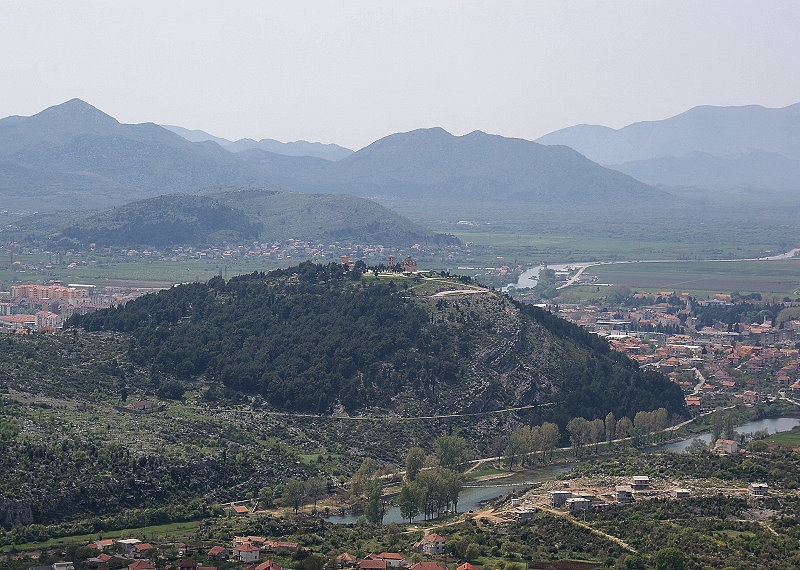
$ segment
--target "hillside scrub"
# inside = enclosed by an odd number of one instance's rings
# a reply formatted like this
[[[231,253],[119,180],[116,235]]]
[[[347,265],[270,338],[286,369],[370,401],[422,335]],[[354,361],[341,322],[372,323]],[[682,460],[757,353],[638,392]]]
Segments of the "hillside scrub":
[[[363,263],[348,271],[338,264],[318,265],[307,262],[293,268],[273,271],[179,286],[137,299],[121,307],[72,317],[67,325],[92,331],[109,330],[131,334],[130,358],[138,364],[193,384],[201,377],[236,391],[261,395],[280,410],[329,413],[340,407],[352,414],[374,407],[406,415],[471,412],[539,404],[557,404],[542,413],[563,426],[572,416],[601,417],[611,410],[618,418],[665,407],[672,416],[686,415],[681,390],[657,373],[642,371],[625,356],[611,351],[605,341],[541,309],[518,304],[491,290],[447,297],[416,296],[408,281],[365,278]]]

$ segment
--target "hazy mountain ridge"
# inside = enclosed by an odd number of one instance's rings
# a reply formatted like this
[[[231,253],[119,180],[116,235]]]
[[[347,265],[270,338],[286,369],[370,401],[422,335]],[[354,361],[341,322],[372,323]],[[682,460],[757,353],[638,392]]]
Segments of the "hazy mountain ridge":
[[[755,150],[762,150],[783,155],[794,160],[800,159],[800,103],[783,108],[775,109],[753,105],[738,107],[699,106],[667,119],[634,123],[620,129],[589,125],[580,125],[559,130],[539,138],[536,142],[548,145],[566,145],[602,164],[617,164],[666,156],[680,156],[697,151],[719,156],[746,154]]]
[[[207,197],[184,195],[169,195],[133,202],[114,209],[99,212],[74,225],[64,228],[60,233],[63,239],[72,241],[85,247],[93,243],[98,247],[167,247],[177,245],[207,245],[227,240],[236,242],[257,239],[263,228],[243,212]]]
[[[338,161],[280,155],[255,148],[234,155],[211,141],[193,143],[155,124],[125,125],[80,100],[73,100],[30,117],[12,117],[0,122],[0,160],[8,166],[0,171],[0,193],[8,203],[38,204],[40,209],[103,207],[170,193],[196,193],[220,187],[254,186],[315,193],[326,192],[383,198],[392,203],[445,213],[456,207],[474,211],[502,203],[505,208],[524,203],[529,210],[547,202],[551,208],[563,208],[565,204],[591,209],[651,205],[667,195],[618,172],[598,166],[567,147],[549,147],[520,139],[512,139],[476,132],[458,138],[437,127],[390,135]]]
[[[327,243],[342,242],[357,244],[379,244],[396,247],[407,247],[415,244],[434,245],[454,245],[460,243],[458,239],[450,235],[431,232],[399,214],[372,201],[357,196],[270,191],[253,188],[245,188],[216,193],[212,197],[245,212],[263,228],[261,238],[267,241],[280,241],[288,239],[317,240]]]
[[[257,140],[246,138],[233,141],[212,135],[202,130],[190,130],[182,127],[171,125],[161,125],[162,127],[175,133],[192,142],[200,142],[211,141],[218,144],[230,152],[237,153],[257,148],[269,152],[289,156],[310,156],[332,161],[340,160],[354,152],[350,149],[331,143],[310,142],[303,140],[284,142],[268,138]]]
[[[782,155],[761,150],[755,150],[748,153],[736,156],[719,156],[697,151],[679,157],[673,156],[663,156],[646,160],[629,162],[610,166],[648,184],[672,186],[699,186],[707,188],[728,188],[733,186],[765,190],[797,190],[800,186],[800,160],[794,160]]]
[[[9,166],[0,171],[0,193],[7,204],[25,203],[29,195],[41,197],[34,201],[39,210],[109,206],[167,193],[188,192],[231,184],[268,184],[263,175],[214,143],[192,143],[152,123],[133,125],[122,124],[83,101],[75,99],[28,117],[13,117],[0,122],[0,160]]]
[[[478,131],[462,136],[455,136],[439,127],[389,135],[335,163],[316,163],[310,168],[294,168],[284,163],[259,161],[272,178],[303,192],[316,187],[327,192],[346,192],[362,196],[390,198],[396,200],[446,200],[462,206],[466,203],[476,205],[504,200],[515,204],[561,203],[570,202],[597,205],[627,205],[661,200],[667,197],[664,193],[618,172],[599,166],[567,147],[550,147],[521,139],[511,139]]]
[[[765,190],[799,189],[797,173],[800,162],[800,103],[783,108],[773,109],[754,105],[739,107],[700,106],[665,120],[638,122],[619,129],[587,125],[579,125],[556,131],[536,140],[543,144],[567,145],[593,160],[626,173],[648,184],[671,186],[691,186],[709,188],[747,188]]]

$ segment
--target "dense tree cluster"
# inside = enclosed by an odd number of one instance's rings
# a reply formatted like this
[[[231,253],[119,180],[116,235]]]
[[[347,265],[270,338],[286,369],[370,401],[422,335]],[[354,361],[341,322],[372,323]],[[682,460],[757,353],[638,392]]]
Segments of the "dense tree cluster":
[[[262,228],[261,224],[251,219],[243,212],[208,197],[180,195],[172,195],[153,198],[131,203],[91,217],[80,223],[64,229],[60,234],[65,244],[73,243],[83,245],[93,243],[100,247],[118,246],[125,247],[165,247],[177,244],[198,244],[221,243],[223,237],[238,242],[250,239],[257,239]]]
[[[136,340],[130,355],[138,362],[191,379],[201,374],[232,389],[261,394],[274,405],[289,410],[329,412],[338,401],[351,411],[369,404],[383,403],[407,385],[423,389],[426,378],[451,383],[459,376],[455,340],[439,325],[429,325],[426,313],[398,293],[395,283],[376,283],[363,287],[339,283],[360,278],[360,267],[345,272],[338,263],[325,266],[304,263],[293,272],[279,270],[267,276],[258,273],[225,281],[218,277],[205,284],[184,285],[129,303],[124,309],[100,311],[70,321],[91,330],[112,329],[132,332]]]
[[[505,451],[505,455],[509,468],[513,468],[517,461],[524,467],[540,462],[544,463],[552,459],[553,452],[559,445],[562,435],[560,430],[555,423],[545,422],[540,426],[522,426],[513,431],[509,436]]]
[[[402,393],[433,402],[440,409],[450,409],[447,402],[467,397],[464,407],[496,408],[529,404],[538,393],[557,392],[558,408],[547,418],[563,426],[569,418],[611,412],[621,416],[665,406],[672,413],[685,414],[681,390],[659,374],[641,371],[626,356],[610,351],[606,342],[561,319],[534,307],[511,304],[500,296],[491,299],[494,309],[453,308],[445,301],[418,303],[408,282],[361,278],[367,268],[360,263],[348,271],[338,264],[318,265],[307,262],[297,267],[224,280],[219,276],[206,283],[185,284],[129,303],[124,307],[71,318],[68,325],[94,330],[126,331],[134,337],[130,354],[135,363],[191,382],[200,376],[233,390],[260,394],[279,409],[328,413],[340,404],[351,413],[371,406],[392,407],[393,398]],[[483,370],[489,375],[489,400],[469,401],[470,382],[483,382]],[[498,321],[514,310],[519,326]],[[542,363],[537,371],[524,363],[533,357]],[[522,381],[526,388],[514,389],[509,383]]]
[[[695,306],[694,310],[701,326],[712,326],[716,323],[724,323],[732,328],[739,323],[761,323],[766,320],[775,322],[778,314],[784,307],[782,303],[775,304],[765,303],[740,302],[732,305],[709,305]]]
[[[421,448],[411,448],[406,455],[406,473],[397,499],[400,509],[401,515],[411,521],[421,513],[426,519],[440,516],[444,512],[451,510],[457,512],[459,495],[464,484],[464,478],[460,471],[469,455],[467,441],[459,436],[445,435],[438,437],[434,444],[435,456],[427,457]],[[427,463],[429,468],[421,469]]]

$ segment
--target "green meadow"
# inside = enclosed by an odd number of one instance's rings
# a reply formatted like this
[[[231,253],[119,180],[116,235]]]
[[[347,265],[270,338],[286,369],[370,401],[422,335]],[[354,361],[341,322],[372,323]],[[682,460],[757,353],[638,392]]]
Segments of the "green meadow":
[[[598,283],[621,285],[626,285],[638,290],[685,291],[696,293],[723,292],[757,292],[767,296],[795,296],[800,294],[800,259],[772,261],[749,261],[727,262],[702,261],[698,262],[664,262],[632,263],[601,265],[587,269],[585,275],[596,275]]]

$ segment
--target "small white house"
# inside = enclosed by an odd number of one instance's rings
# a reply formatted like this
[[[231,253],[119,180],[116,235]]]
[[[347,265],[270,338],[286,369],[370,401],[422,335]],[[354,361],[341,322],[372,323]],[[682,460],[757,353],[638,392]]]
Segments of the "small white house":
[[[522,522],[534,519],[536,511],[536,509],[532,507],[528,508],[522,507],[516,507],[513,511],[514,520],[518,522]]]
[[[125,554],[129,554],[135,551],[135,545],[136,545],[142,542],[141,540],[133,538],[128,539],[121,539],[116,541],[116,545],[119,551]]]
[[[573,498],[566,499],[565,503],[568,509],[572,511],[584,511],[589,509],[591,505],[591,500],[585,497],[571,497]]]
[[[235,546],[232,551],[234,559],[244,563],[253,563],[258,561],[260,556],[260,548],[249,543]]]
[[[768,494],[769,488],[768,484],[764,483],[750,483],[748,489],[750,496],[767,496]]]
[[[716,453],[721,454],[736,454],[738,451],[738,445],[736,441],[723,439],[717,439],[712,450]]]
[[[560,507],[565,505],[567,499],[572,498],[572,493],[569,491],[559,490],[549,492],[551,505],[554,507]]]
[[[632,485],[633,490],[644,490],[650,488],[650,480],[648,476],[633,476],[632,481]]]
[[[445,550],[446,539],[442,536],[436,533],[432,533],[424,536],[419,542],[415,544],[416,549],[430,555],[444,554]]]
[[[615,487],[616,499],[618,503],[625,504],[629,504],[634,501],[633,490],[631,486],[624,485],[620,485]]]

